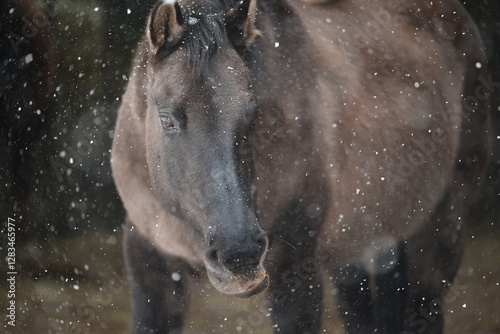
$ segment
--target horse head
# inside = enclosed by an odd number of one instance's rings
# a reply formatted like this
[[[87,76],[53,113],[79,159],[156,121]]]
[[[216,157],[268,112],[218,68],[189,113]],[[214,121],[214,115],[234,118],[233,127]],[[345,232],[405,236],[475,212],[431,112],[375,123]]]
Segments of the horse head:
[[[258,110],[251,84],[249,72],[242,57],[245,48],[249,46],[258,32],[253,25],[255,4],[249,0],[245,0],[233,7],[228,7],[219,1],[187,2],[181,7],[177,1],[162,1],[156,4],[149,18],[147,30],[149,56],[147,68],[148,83],[146,127],[146,156],[153,190],[166,211],[178,217],[198,230],[204,239],[202,259],[212,284],[222,293],[246,296],[260,292],[268,286],[268,279],[263,264],[268,244],[266,233],[260,227],[254,209],[250,190],[252,179],[252,159],[249,148],[254,119]]]

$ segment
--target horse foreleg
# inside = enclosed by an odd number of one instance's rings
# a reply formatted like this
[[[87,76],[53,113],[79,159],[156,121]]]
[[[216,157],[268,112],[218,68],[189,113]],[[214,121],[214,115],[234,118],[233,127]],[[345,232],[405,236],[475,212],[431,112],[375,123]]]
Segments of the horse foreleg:
[[[269,272],[272,284],[269,289],[269,296],[272,306],[272,312],[273,328],[275,333],[298,334],[310,334],[319,333],[321,327],[322,305],[322,299],[323,295],[320,272],[315,259],[311,257],[301,257],[300,261],[288,259],[280,261],[280,265],[274,267]]]
[[[374,298],[374,322],[377,333],[399,334],[403,332],[405,313],[409,292],[405,251],[404,243],[377,254],[375,261],[374,276],[376,290]]]
[[[126,263],[131,287],[133,306],[132,333],[136,334],[149,333],[180,333],[182,329],[189,297],[186,285],[192,276],[191,268],[180,259],[161,255],[150,242],[143,236],[129,223],[124,236],[124,244]]]
[[[428,227],[408,241],[406,248],[409,289],[409,302],[407,312],[407,316],[404,333],[433,334],[443,334],[444,322],[443,314],[446,309],[446,304],[456,298],[457,290],[449,291],[459,267],[462,256],[464,239],[463,234],[466,227],[463,226],[466,214],[459,212],[460,208],[466,206],[444,200],[437,212],[432,218]],[[462,213],[462,219],[456,218]]]
[[[363,265],[350,265],[340,268],[336,268],[332,270],[332,275],[335,281],[338,290],[337,297],[337,308],[344,322],[347,334],[371,334],[374,332],[373,319],[373,315],[369,276]]]

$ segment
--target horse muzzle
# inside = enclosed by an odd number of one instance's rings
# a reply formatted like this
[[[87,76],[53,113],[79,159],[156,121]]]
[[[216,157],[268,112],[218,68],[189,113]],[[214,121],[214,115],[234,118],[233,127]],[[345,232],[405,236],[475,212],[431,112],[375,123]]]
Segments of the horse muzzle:
[[[267,252],[268,246],[268,239],[266,234],[261,230],[252,237],[239,242],[233,242],[236,240],[231,240],[231,242],[219,242],[220,239],[224,240],[226,238],[212,238],[212,241],[203,253],[203,258],[210,282],[221,293],[233,295],[244,298],[264,291],[269,286],[269,279],[266,271],[263,265]]]

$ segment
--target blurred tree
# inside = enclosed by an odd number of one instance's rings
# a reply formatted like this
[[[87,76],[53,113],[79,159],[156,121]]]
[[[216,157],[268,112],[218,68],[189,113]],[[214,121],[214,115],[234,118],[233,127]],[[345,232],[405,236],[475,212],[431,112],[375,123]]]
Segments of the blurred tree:
[[[45,172],[36,161],[41,158],[37,149],[37,143],[47,136],[54,111],[54,98],[56,75],[56,55],[55,44],[51,27],[45,8],[42,4],[28,0],[4,0],[0,5],[0,114],[2,118],[0,125],[1,154],[4,158],[0,167],[0,179],[2,188],[0,201],[5,213],[18,221],[18,261],[36,263],[36,254],[33,245],[38,225],[38,221],[27,203],[31,194],[40,190],[39,177]],[[6,216],[1,220],[7,220]]]

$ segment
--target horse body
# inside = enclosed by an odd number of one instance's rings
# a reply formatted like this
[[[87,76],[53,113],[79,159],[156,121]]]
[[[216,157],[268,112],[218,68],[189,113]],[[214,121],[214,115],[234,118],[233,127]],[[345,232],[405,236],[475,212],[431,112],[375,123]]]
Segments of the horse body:
[[[450,173],[457,159],[460,131],[462,79],[465,66],[453,52],[453,42],[439,33],[422,27],[422,23],[405,22],[411,19],[394,14],[380,29],[389,32],[378,38],[364,34],[365,41],[354,42],[346,35],[351,28],[363,29],[375,20],[373,14],[383,11],[382,3],[373,2],[342,2],[329,12],[321,8],[291,9],[300,19],[279,19],[279,27],[285,33],[277,37],[274,28],[278,23],[271,24],[265,35],[271,37],[257,41],[257,46],[263,53],[255,82],[263,117],[263,129],[279,136],[263,137],[257,148],[257,165],[261,166],[259,192],[261,214],[270,217],[260,222],[273,224],[290,203],[307,193],[307,207],[319,211],[324,219],[322,235],[340,261],[358,259],[363,245],[385,235],[402,241],[416,232],[429,217],[451,183],[454,175]],[[302,36],[285,32],[302,31]],[[268,129],[269,123],[274,123],[275,128]],[[326,198],[312,198],[311,194]]]
[[[442,332],[442,294],[454,278],[461,257],[463,224],[487,161],[487,98],[476,98],[477,105],[467,106],[467,97],[477,96],[478,79],[486,74],[486,64],[477,31],[462,7],[456,1],[432,2],[340,1],[322,6],[293,0],[257,3],[245,0],[233,7],[221,3],[192,1],[180,4],[158,3],[150,16],[148,34],[139,45],[117,124],[112,163],[115,180],[129,216],[124,248],[133,282],[135,332],[180,330],[193,271],[207,270],[211,283],[222,292],[247,297],[268,288],[276,331],[287,333],[316,333],[320,327],[322,297],[321,274],[324,269],[338,286],[339,307],[349,333]],[[173,290],[177,296],[157,296],[164,290]],[[194,56],[193,45],[206,51]],[[429,315],[421,315],[422,307],[429,308]],[[170,280],[177,273],[181,280]]]

